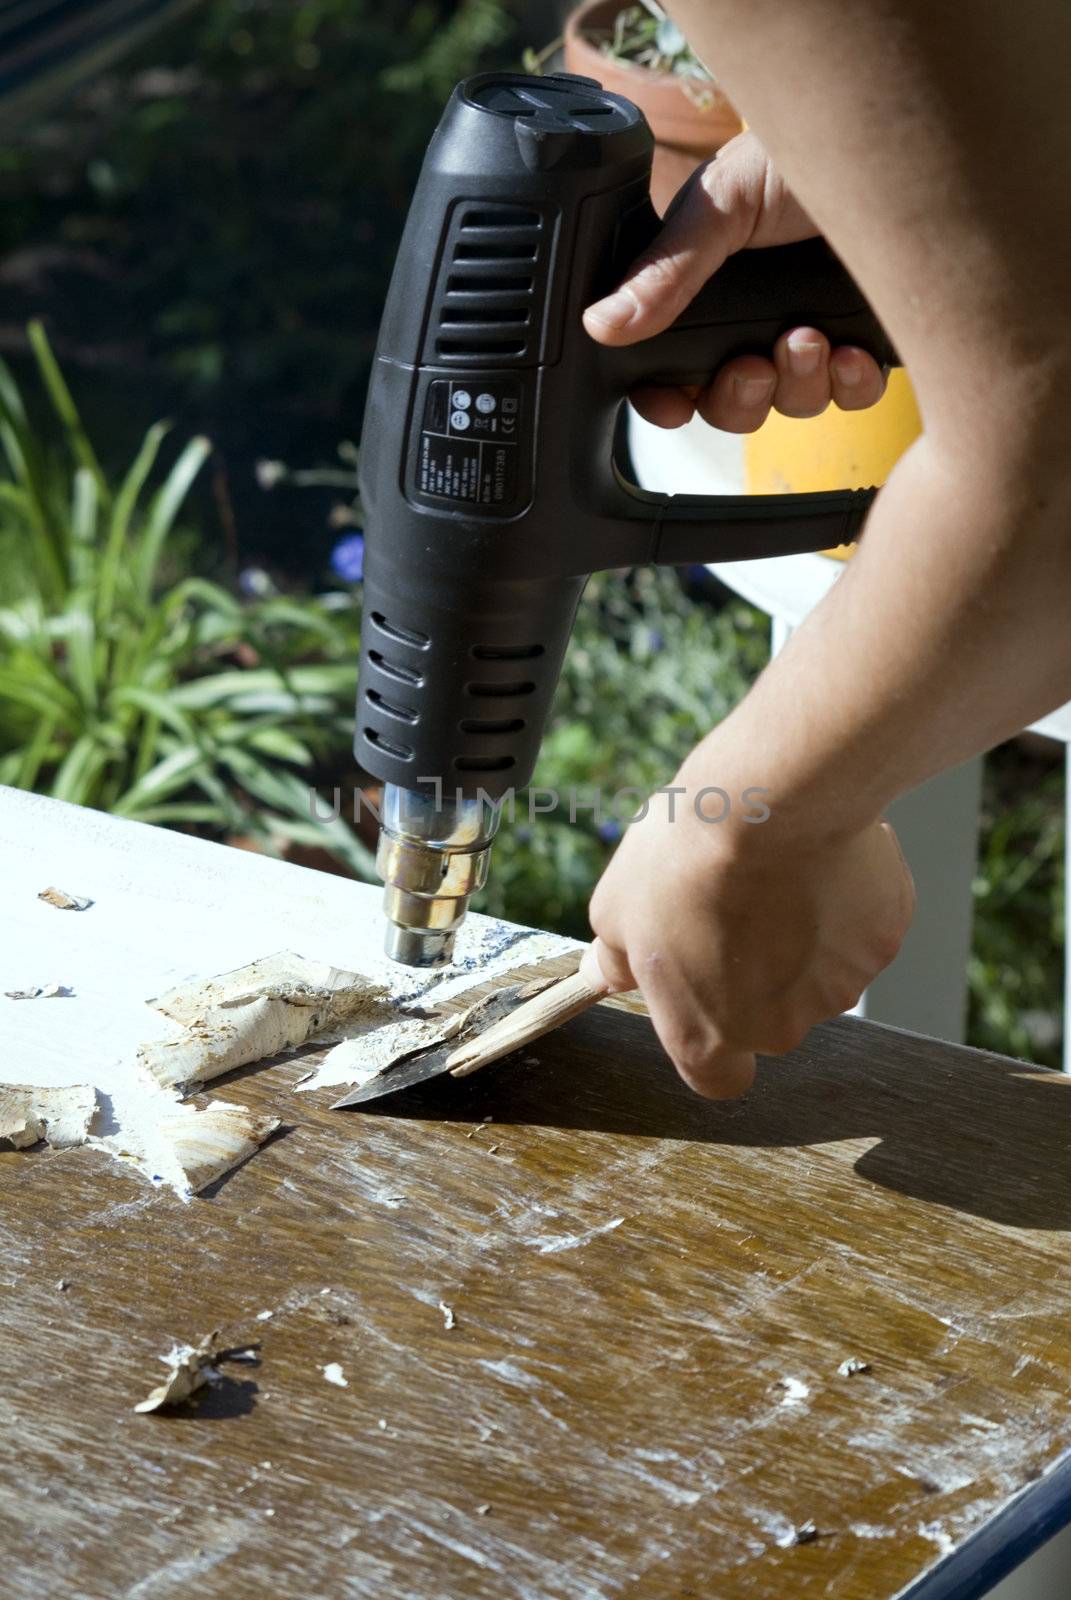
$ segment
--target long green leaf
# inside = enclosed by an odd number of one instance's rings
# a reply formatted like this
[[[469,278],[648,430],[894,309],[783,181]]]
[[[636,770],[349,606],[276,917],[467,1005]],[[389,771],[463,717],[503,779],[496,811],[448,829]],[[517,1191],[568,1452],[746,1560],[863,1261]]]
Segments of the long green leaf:
[[[281,727],[274,726],[254,727],[239,729],[235,739],[246,747],[279,760],[302,766],[311,766],[314,757],[308,746]]]
[[[0,667],[0,705],[5,699],[45,717],[64,718],[76,724],[80,721],[81,709],[78,700],[71,692],[53,673],[23,670],[21,671]]]
[[[29,554],[42,588],[51,600],[60,601],[66,589],[68,557],[65,529],[54,513],[42,451],[29,424],[18,388],[5,364],[0,360],[0,441],[15,487],[22,495],[21,508],[30,529]]]
[[[109,707],[134,706],[155,718],[183,740],[191,745],[197,742],[197,734],[192,720],[180,706],[176,705],[170,695],[134,686],[124,686],[113,691],[109,698]]]
[[[134,461],[127,473],[115,499],[110,518],[107,542],[100,566],[98,580],[97,617],[102,620],[111,617],[119,574],[123,563],[130,558],[126,546],[131,518],[142,489],[151,471],[168,428],[168,424],[156,423],[149,429]]]
[[[28,325],[28,336],[39,370],[57,416],[62,424],[76,460],[90,472],[96,480],[101,499],[106,504],[110,498],[108,484],[72,396],[53,353],[42,322],[35,320]]]
[[[172,700],[188,709],[199,709],[224,704],[249,706],[251,697],[261,695],[273,703],[262,706],[264,710],[289,711],[301,708],[304,700],[354,692],[356,683],[356,661],[352,664],[303,666],[292,669],[288,676],[292,693],[282,688],[279,673],[269,669],[233,670],[184,683],[173,692]],[[310,709],[318,708],[310,703]]]
[[[33,791],[41,770],[48,760],[57,720],[54,716],[40,718],[31,740],[20,753],[19,763],[13,770],[11,781],[16,787]]]
[[[199,823],[217,827],[230,825],[230,820],[217,804],[190,802],[177,802],[139,810],[138,821],[162,825],[181,823]]]
[[[163,800],[187,786],[198,768],[203,767],[205,759],[202,751],[195,746],[183,746],[173,751],[156,764],[122,796],[114,808],[117,814],[131,817],[136,816],[143,807]]]
[[[52,784],[51,793],[54,798],[78,804],[85,804],[91,798],[96,781],[109,759],[108,751],[103,748],[92,733],[87,733],[77,740],[62,763]]]
[[[156,571],[165,541],[197,475],[211,451],[212,446],[207,438],[200,436],[188,441],[150,505],[135,557],[135,580],[143,602],[147,603],[151,596]]]
[[[280,812],[280,818],[260,819],[269,830],[331,851],[361,876],[372,882],[375,877],[374,854],[354,835],[340,817],[325,821],[314,820],[311,809],[309,784],[295,774],[277,769],[273,770],[247,753],[231,747],[220,752],[220,761],[231,769],[242,784],[253,795]]]
[[[91,609],[92,597],[75,595],[59,621],[56,631],[66,644],[67,664],[70,679],[83,705],[90,711],[96,711],[99,701],[98,686],[96,676],[94,646],[97,638]]]

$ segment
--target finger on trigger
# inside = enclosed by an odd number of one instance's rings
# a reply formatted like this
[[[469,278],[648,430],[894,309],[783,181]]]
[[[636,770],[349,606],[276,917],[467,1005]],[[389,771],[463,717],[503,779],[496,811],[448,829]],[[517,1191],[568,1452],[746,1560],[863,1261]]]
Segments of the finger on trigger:
[[[773,358],[778,377],[774,405],[778,412],[788,417],[803,418],[817,416],[828,407],[831,396],[829,363],[830,359],[830,344],[821,332],[814,328],[798,327],[781,336],[774,346]]]
[[[830,375],[833,400],[839,409],[847,411],[866,408],[877,403],[884,393],[887,379],[882,369],[866,351],[852,346],[842,346],[833,351],[830,361]]]
[[[630,394],[629,399],[634,409],[644,420],[661,428],[672,429],[678,428],[690,421],[695,411],[694,401],[681,389],[660,386],[640,388]]]
[[[723,431],[734,433],[754,432],[765,421],[774,397],[777,380],[776,371],[770,362],[759,356],[744,356],[727,363],[716,375],[700,399],[698,406],[700,414],[708,424]]]

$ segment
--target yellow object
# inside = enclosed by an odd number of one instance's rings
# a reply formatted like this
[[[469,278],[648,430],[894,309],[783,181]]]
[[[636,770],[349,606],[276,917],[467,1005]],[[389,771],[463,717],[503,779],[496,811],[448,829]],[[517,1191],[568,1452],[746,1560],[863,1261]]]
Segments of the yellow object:
[[[877,405],[863,412],[844,412],[831,405],[822,416],[810,419],[789,419],[772,412],[765,425],[745,441],[745,476],[748,493],[781,493],[863,487],[883,484],[895,463],[921,431],[918,409],[908,378],[901,368],[890,372],[886,393]],[[853,546],[842,546],[824,553],[842,561],[850,555]]]

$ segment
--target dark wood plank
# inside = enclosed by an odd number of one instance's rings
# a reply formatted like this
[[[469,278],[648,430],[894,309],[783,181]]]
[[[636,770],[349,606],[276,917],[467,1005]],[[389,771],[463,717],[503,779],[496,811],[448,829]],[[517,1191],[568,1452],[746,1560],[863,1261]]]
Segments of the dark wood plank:
[[[846,1019],[818,1030],[790,1059],[766,1063],[748,1100],[723,1107],[698,1101],[674,1078],[643,1019],[600,1007],[513,1061],[348,1114],[325,1110],[330,1095],[289,1095],[311,1056],[236,1075],[212,1094],[284,1115],[290,1126],[207,1198],[183,1205],[89,1151],[0,1154],[0,1595],[115,1600],[323,1596],[434,1600],[589,1600],[627,1595],[649,1600],[890,1600],[1071,1446],[1071,1083],[1003,1060]],[[155,1356],[218,1325],[232,1341],[261,1340],[263,1361],[172,1416],[135,1416],[130,1408],[162,1374]],[[821,1536],[800,1546],[781,1543],[810,1520]],[[328,1385],[322,1367],[339,1361],[349,1388]],[[872,1369],[847,1379],[836,1368],[853,1355]],[[458,1326],[447,1332],[438,1302],[453,1306]]]

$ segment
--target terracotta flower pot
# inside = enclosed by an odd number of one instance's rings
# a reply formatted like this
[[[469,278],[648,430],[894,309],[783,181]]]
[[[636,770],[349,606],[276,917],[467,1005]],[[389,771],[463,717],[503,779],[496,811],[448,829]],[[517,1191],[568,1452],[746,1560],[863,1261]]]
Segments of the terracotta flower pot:
[[[695,167],[707,159],[743,128],[739,115],[714,83],[683,79],[678,75],[660,72],[606,56],[589,35],[612,30],[614,19],[630,0],[587,0],[568,16],[564,30],[564,70],[596,78],[607,90],[628,97],[642,109],[656,138],[651,190],[654,205],[660,215]]]

